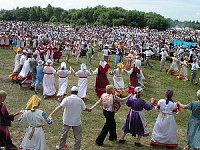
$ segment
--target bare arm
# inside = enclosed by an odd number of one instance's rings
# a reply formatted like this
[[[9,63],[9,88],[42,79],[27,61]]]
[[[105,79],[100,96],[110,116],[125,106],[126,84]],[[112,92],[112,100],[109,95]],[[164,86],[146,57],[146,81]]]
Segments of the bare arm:
[[[117,101],[121,102],[124,101],[128,100],[128,98],[133,94],[129,94],[127,97],[123,98],[117,97],[119,96],[116,97]]]
[[[179,104],[181,108],[186,109],[188,109],[187,105]]]
[[[59,105],[59,106],[56,107],[49,116],[50,119],[52,119],[52,115],[58,111],[63,107]]]
[[[185,105],[181,104],[178,100],[177,104],[181,106],[180,107],[184,109],[188,109],[187,105]]]
[[[100,98],[93,106],[89,108],[89,112],[90,111],[96,107],[102,102],[102,98]]]

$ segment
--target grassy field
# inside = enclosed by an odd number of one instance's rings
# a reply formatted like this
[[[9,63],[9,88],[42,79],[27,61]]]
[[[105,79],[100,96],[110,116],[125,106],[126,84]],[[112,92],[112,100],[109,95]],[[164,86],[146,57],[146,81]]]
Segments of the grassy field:
[[[143,68],[143,72],[146,80],[144,80],[145,88],[142,98],[146,100],[149,104],[151,96],[157,99],[165,98],[165,92],[167,88],[172,88],[174,92],[173,100],[180,101],[185,104],[189,103],[191,100],[196,99],[196,92],[200,87],[190,84],[188,80],[186,82],[178,80],[176,76],[169,75],[164,72],[159,72],[160,61],[156,60],[150,60],[154,66],[153,69],[147,68]],[[95,144],[95,140],[104,125],[105,120],[102,113],[102,107],[96,108],[91,113],[83,112],[82,119],[83,132],[82,141],[82,150],[105,150],[110,149],[115,150],[119,149],[123,150],[144,149],[166,149],[162,147],[152,147],[149,145],[151,136],[140,139],[144,147],[140,148],[134,146],[135,138],[130,135],[126,135],[126,144],[119,144],[118,141],[111,142],[106,138],[103,146],[99,147]],[[5,102],[10,113],[13,113],[19,110],[24,109],[28,100],[35,92],[30,90],[28,86],[21,88],[10,79],[8,75],[12,73],[15,53],[12,49],[0,49],[0,89],[5,90],[8,94],[7,100]],[[62,129],[62,115],[63,111],[59,111],[53,116],[54,122],[53,124],[44,128],[46,136],[48,150],[55,150],[56,145],[58,145]],[[178,141],[179,147],[175,148],[176,150],[182,149],[186,144],[186,135],[188,119],[191,112],[187,110],[183,110],[177,115],[175,115],[178,131]],[[10,128],[12,139],[15,145],[19,146],[26,132],[27,124],[21,124],[15,119]],[[118,138],[120,138],[122,131],[121,129],[126,119],[129,110],[124,101],[120,110],[116,115],[117,129]],[[40,108],[49,114],[59,103],[55,97],[48,99],[43,99],[42,94],[42,87],[40,87],[38,95],[42,98],[42,102]],[[88,107],[94,104],[98,99],[95,93],[94,87],[95,83],[95,76],[91,76],[89,79],[87,100],[86,98],[85,102]],[[149,131],[151,135],[156,118],[158,114],[154,109],[150,111],[145,111]],[[80,68],[80,64],[76,63],[74,58],[71,57],[67,66],[68,70],[71,65],[76,72]],[[71,75],[69,77],[69,81],[67,93],[70,94],[70,89],[72,86],[77,84],[77,78]],[[68,149],[73,149],[74,140],[72,131],[70,131],[67,139]],[[94,70],[98,65],[99,61],[93,60],[91,68]],[[124,75],[125,84],[127,88],[129,79],[128,75]],[[58,68],[60,63],[55,62],[52,67]],[[80,58],[80,62],[87,62],[85,57]],[[108,75],[109,80],[111,84],[113,83],[112,76]],[[110,63],[113,69],[114,63],[115,62],[111,61]],[[56,75],[56,87],[58,87],[57,79]],[[190,77],[190,69],[188,69],[188,74]],[[64,56],[61,61],[65,61]],[[167,63],[167,67],[171,64]],[[126,63],[125,59],[123,63]]]

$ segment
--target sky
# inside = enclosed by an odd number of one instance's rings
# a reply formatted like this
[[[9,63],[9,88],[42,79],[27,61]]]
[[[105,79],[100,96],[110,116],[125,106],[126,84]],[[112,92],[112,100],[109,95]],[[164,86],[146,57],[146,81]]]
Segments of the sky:
[[[60,7],[66,10],[72,9],[73,8],[77,9],[89,7],[94,7],[98,5],[102,5],[108,7],[114,7],[116,6],[121,7],[128,10],[136,10],[146,12],[154,12],[160,14],[166,18],[170,18],[174,20],[177,19],[180,21],[197,21],[197,19],[200,23],[200,0],[0,0],[0,9],[4,9],[9,10],[15,9],[18,5],[19,8],[25,7],[40,6],[43,8],[47,7],[48,3],[55,7]]]

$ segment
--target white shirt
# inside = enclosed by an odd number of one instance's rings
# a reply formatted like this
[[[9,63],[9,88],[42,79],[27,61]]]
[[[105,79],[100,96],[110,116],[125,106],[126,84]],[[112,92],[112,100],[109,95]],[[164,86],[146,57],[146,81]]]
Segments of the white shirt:
[[[167,57],[168,55],[167,51],[163,51],[159,54],[161,54],[161,57],[162,59]]]
[[[81,98],[76,95],[72,94],[72,95],[65,98],[63,100],[60,105],[60,106],[64,107],[63,118],[63,124],[70,126],[77,126],[81,125],[81,116],[82,110],[85,110],[86,108],[85,104]]]
[[[198,70],[199,67],[197,62],[198,61],[192,63],[191,71],[192,70]]]
[[[103,49],[102,51],[104,56],[108,56],[110,54],[108,54],[110,50],[108,49]]]

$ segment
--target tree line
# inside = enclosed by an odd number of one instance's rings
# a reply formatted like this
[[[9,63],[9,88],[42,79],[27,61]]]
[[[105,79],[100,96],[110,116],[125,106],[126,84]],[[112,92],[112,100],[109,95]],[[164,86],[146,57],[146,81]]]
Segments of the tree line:
[[[46,22],[61,23],[77,25],[100,25],[115,26],[119,26],[123,25],[125,26],[140,27],[142,28],[147,26],[152,29],[165,30],[170,27],[173,22],[171,19],[168,19],[159,14],[152,12],[146,13],[141,11],[131,10],[126,10],[120,7],[107,7],[99,5],[95,7],[89,7],[82,9],[73,9],[65,10],[59,7],[54,7],[48,4],[46,8],[41,8],[40,6],[28,7],[30,8],[25,7],[21,8],[17,7],[16,9],[10,10],[6,10],[4,9],[0,10],[0,20],[5,20],[9,21],[14,20],[19,21],[42,22]]]

